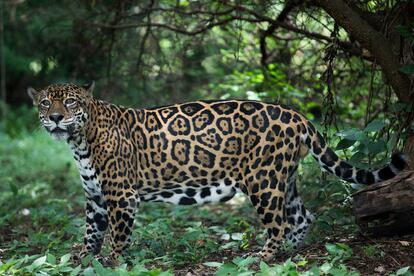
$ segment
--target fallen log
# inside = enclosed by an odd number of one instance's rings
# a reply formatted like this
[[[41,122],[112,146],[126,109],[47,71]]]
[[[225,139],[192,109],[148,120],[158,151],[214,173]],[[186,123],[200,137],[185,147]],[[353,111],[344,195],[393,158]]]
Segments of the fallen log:
[[[353,212],[357,223],[365,233],[375,236],[383,236],[400,235],[410,233],[414,233],[414,171],[404,171],[392,179],[382,182],[374,184],[353,194]]]

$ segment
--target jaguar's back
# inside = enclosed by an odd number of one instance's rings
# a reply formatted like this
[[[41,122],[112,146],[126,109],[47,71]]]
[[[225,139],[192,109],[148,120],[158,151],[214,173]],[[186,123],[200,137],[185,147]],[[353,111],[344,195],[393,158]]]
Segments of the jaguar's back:
[[[287,180],[288,174],[292,173],[301,151],[306,152],[305,148],[300,139],[301,130],[308,125],[301,115],[294,111],[277,105],[250,101],[233,101],[194,102],[163,107],[144,111],[142,126],[138,130],[140,137],[137,144],[139,160],[139,182],[143,188],[141,194],[145,200],[155,200],[183,204],[203,203],[228,199],[239,188],[246,192],[248,187],[253,187],[255,182],[271,177],[274,183],[268,183],[270,189],[276,189],[275,179]],[[264,190],[266,184],[261,184]]]

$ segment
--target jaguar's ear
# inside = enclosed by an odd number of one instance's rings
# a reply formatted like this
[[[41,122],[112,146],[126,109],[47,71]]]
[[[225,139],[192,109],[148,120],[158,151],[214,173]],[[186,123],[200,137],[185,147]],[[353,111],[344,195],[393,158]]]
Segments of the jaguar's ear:
[[[92,96],[93,90],[95,85],[94,81],[91,82],[87,84],[83,85],[82,84],[82,88],[83,88],[87,91],[88,95]]]
[[[38,97],[40,93],[40,92],[35,89],[31,87],[28,87],[27,90],[27,92],[29,96],[32,100],[34,105],[37,105],[38,103]]]

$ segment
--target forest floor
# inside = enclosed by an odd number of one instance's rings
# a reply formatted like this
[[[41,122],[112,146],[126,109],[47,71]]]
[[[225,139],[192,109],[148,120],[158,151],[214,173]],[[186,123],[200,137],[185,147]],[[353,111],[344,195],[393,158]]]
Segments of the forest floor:
[[[414,271],[414,254],[412,249],[414,245],[414,234],[399,237],[377,238],[378,239],[364,237],[340,239],[338,242],[346,244],[354,253],[344,260],[343,264],[348,267],[351,272],[353,269],[363,275],[402,275],[405,273],[409,275],[404,269],[399,272],[402,274],[395,274],[401,267],[410,267],[411,271]],[[309,271],[312,267],[312,265],[321,266],[330,258],[329,253],[326,249],[326,242],[335,242],[329,239],[306,246],[290,255],[280,256],[268,264],[283,263],[289,258],[303,260],[307,261],[306,265],[300,266],[298,271]],[[218,270],[214,267],[210,267],[206,266],[201,263],[192,265],[188,267],[175,269],[174,272],[178,275],[213,275]],[[214,256],[206,256],[207,262],[220,262],[238,257],[233,251],[228,250]],[[255,271],[259,271],[261,267],[256,263],[251,264],[251,270]],[[332,271],[331,275],[337,275]]]
[[[273,270],[281,273],[280,275],[321,275],[412,275],[411,271],[414,271],[414,234],[400,236],[375,238],[366,236],[359,232],[347,233],[338,230],[337,235],[332,231],[330,236],[319,235],[320,230],[317,226],[311,230],[310,239],[306,245],[298,250],[282,254],[267,264],[271,267],[278,264],[280,270]],[[247,249],[224,249],[208,254],[199,263],[179,265],[173,269],[174,275],[213,275],[217,273],[221,275],[236,275],[259,271],[263,273],[263,268],[258,260],[240,264],[239,256],[253,254],[259,251],[263,243],[254,233]],[[243,214],[248,207],[238,211],[233,205],[231,215],[237,217],[248,217],[255,229],[260,232],[260,223],[248,214]],[[156,263],[150,267],[163,267],[162,262]],[[226,247],[225,242],[221,241],[222,246]],[[221,207],[212,207],[213,210]],[[198,243],[204,243],[201,239]],[[224,208],[229,206],[220,206]]]
[[[362,236],[354,238],[344,239],[339,239],[340,242],[348,245],[353,251],[353,257],[348,259],[344,262],[347,266],[355,268],[358,271],[363,275],[389,275],[396,271],[400,268],[410,266],[412,271],[414,268],[414,255],[412,249],[414,245],[414,234],[396,237],[371,238]],[[315,261],[319,263],[325,254],[320,255],[325,245],[322,243],[316,243],[304,249],[301,253],[306,259]]]

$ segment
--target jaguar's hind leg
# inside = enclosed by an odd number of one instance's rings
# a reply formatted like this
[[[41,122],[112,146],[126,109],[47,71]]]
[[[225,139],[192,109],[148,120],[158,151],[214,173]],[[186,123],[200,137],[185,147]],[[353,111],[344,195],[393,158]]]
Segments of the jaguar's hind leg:
[[[291,232],[291,227],[287,219],[285,204],[285,190],[286,184],[282,181],[278,181],[275,176],[269,179],[263,179],[260,181],[250,182],[247,187],[247,192],[253,206],[256,210],[267,232],[268,237],[263,248],[259,253],[260,257],[266,260],[271,260],[279,250],[285,237]]]
[[[288,182],[288,186],[287,191],[285,196],[286,206],[286,210],[288,221],[292,226],[292,230],[290,234],[285,238],[287,238],[286,242],[289,247],[290,245],[292,249],[296,249],[302,246],[307,233],[311,224],[314,220],[314,216],[307,210],[303,204],[302,200],[297,191],[296,182],[296,175],[294,174],[289,177]]]

